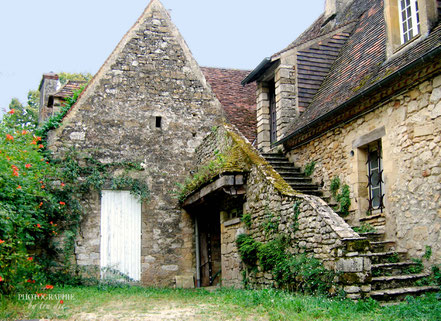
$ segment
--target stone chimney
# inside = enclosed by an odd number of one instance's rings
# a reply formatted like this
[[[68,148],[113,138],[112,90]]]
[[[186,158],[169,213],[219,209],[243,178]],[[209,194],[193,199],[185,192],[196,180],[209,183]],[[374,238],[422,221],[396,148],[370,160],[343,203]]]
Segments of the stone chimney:
[[[48,73],[44,73],[42,78],[39,89],[40,93],[39,119],[39,125],[48,118],[48,117],[52,115],[52,106],[49,106],[49,96],[53,95],[58,89],[59,83],[58,79],[60,79],[58,75],[52,72]]]
[[[339,13],[337,12],[342,12],[347,6],[353,2],[353,0],[325,0],[325,17],[328,18],[335,14]]]

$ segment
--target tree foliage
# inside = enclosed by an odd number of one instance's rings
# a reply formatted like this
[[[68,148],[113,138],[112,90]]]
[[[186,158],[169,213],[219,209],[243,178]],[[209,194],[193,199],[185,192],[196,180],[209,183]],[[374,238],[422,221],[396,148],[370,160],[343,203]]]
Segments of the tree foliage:
[[[58,73],[60,83],[63,85],[69,80],[76,81],[82,81],[87,82],[91,80],[93,76],[92,74],[88,73],[74,73],[60,72],[62,73]]]
[[[33,90],[29,90],[27,97],[27,102],[25,106],[16,98],[12,98],[9,107],[9,112],[14,113],[14,117],[8,119],[8,126],[13,127],[17,129],[24,129],[31,130],[37,127],[38,123],[38,119],[40,94],[39,91]]]

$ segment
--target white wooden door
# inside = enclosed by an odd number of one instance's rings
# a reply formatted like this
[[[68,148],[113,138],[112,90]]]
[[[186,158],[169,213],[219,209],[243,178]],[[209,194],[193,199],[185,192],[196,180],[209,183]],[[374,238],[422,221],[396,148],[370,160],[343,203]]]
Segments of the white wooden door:
[[[101,278],[118,278],[118,274],[112,271],[117,271],[124,274],[136,281],[140,281],[141,249],[141,204],[135,196],[131,195],[129,191],[123,191],[103,190],[101,202],[101,249],[100,253],[101,273]]]

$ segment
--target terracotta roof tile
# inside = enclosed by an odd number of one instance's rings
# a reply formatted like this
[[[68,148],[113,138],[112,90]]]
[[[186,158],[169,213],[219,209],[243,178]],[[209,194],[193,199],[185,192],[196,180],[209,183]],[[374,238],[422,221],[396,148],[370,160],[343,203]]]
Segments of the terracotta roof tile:
[[[251,71],[228,69],[201,67],[202,71],[216,96],[223,106],[226,114],[227,120],[237,127],[250,142],[254,141],[256,137],[256,84],[254,83],[245,86],[241,86],[241,82]]]
[[[66,84],[65,84],[52,96],[60,98],[65,98],[73,96],[74,92],[79,89],[81,89],[79,88],[87,82],[81,81],[74,81],[68,80]]]

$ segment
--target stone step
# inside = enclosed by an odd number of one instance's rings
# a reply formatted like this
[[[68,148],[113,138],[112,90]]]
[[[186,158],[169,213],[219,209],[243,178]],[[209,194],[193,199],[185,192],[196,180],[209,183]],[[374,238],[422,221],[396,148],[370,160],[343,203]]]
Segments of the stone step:
[[[381,252],[364,254],[360,254],[360,256],[368,257],[371,259],[371,263],[373,264],[386,263],[396,263],[404,260],[406,256],[406,252],[388,251],[390,252]]]
[[[370,297],[378,301],[391,301],[404,300],[406,296],[417,296],[429,292],[435,292],[441,289],[437,286],[417,286],[413,287],[408,287],[388,289],[371,291],[370,293]]]
[[[300,172],[294,171],[278,171],[279,175],[283,177],[284,179],[295,178],[306,178],[305,175]]]
[[[296,190],[315,190],[319,191],[319,186],[315,184],[309,183],[290,183],[288,184]]]
[[[401,261],[403,262],[391,263],[386,263],[372,264],[372,274],[373,276],[386,275],[398,275],[403,274],[412,273],[412,269],[418,273],[422,271],[419,267],[418,269],[419,264],[415,262],[411,261]]]
[[[275,165],[271,164],[276,171],[279,172],[290,171],[295,173],[296,172],[300,173],[300,168],[295,167],[292,165]],[[302,175],[304,176],[303,172]]]
[[[288,184],[295,183],[301,183],[312,184],[312,179],[310,178],[305,177],[301,176],[293,177],[285,177],[281,175]]]
[[[417,274],[394,275],[390,276],[380,276],[372,277],[371,284],[373,290],[391,289],[396,288],[410,287],[415,286],[415,281],[420,280],[426,277],[430,276],[430,273],[421,273]]]
[[[369,232],[367,233],[357,233],[362,237],[364,237],[368,239],[369,241],[374,242],[382,241],[384,238],[384,233],[382,232]]]
[[[263,153],[261,154],[265,159],[270,158],[279,158],[286,159],[286,158],[283,154],[279,153]]]
[[[321,197],[323,194],[323,192],[319,190],[306,190],[308,191],[304,191],[303,194],[312,195]]]
[[[273,166],[287,166],[292,167],[294,168],[295,166],[293,164],[286,160],[272,160],[268,162]]]
[[[370,242],[372,251],[376,252],[380,252],[391,251],[395,250],[395,241],[390,240],[387,240],[383,241],[378,241]]]

